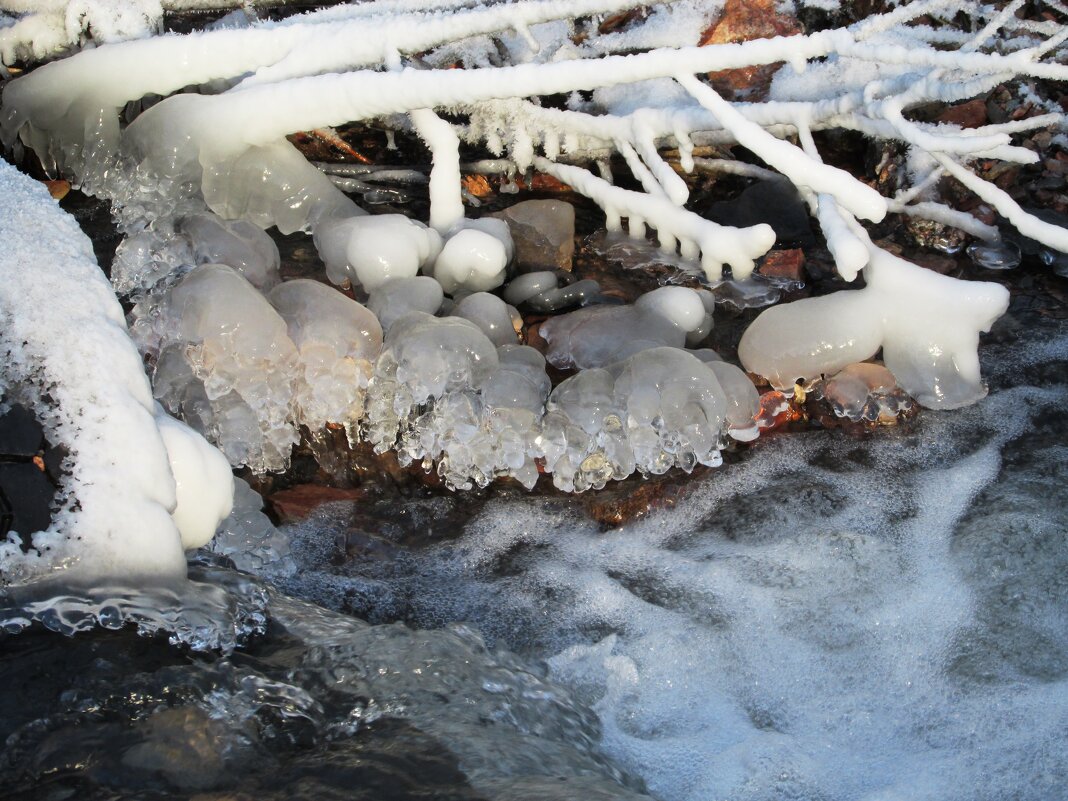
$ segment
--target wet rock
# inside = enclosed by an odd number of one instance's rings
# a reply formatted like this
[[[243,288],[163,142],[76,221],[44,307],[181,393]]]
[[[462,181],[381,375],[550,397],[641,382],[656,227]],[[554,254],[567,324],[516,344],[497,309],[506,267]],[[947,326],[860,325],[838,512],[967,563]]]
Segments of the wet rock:
[[[987,110],[987,101],[981,97],[951,106],[942,111],[936,118],[937,122],[957,125],[963,128],[977,128],[987,124],[988,119]]]
[[[227,777],[225,756],[230,738],[226,726],[212,719],[203,710],[193,707],[162,709],[143,722],[139,727],[146,740],[127,749],[122,758],[122,765],[137,770],[162,775],[170,785],[177,788],[194,790],[211,788],[225,781]]]
[[[742,228],[764,223],[770,225],[776,233],[776,243],[781,247],[805,247],[813,245],[816,241],[812,231],[808,209],[794,186],[786,180],[767,180],[756,182],[748,187],[736,198],[711,204],[707,210],[706,216],[716,223]]]
[[[502,211],[489,215],[503,220],[508,224],[515,248],[515,259],[519,272],[533,272],[559,269],[571,271],[574,250],[575,212],[571,204],[558,200],[528,200],[516,204]]]
[[[700,40],[700,46],[747,41],[752,39],[801,34],[801,27],[797,19],[789,14],[779,13],[777,0],[727,0],[720,18],[705,31]],[[775,73],[783,62],[752,66],[709,73],[708,77],[715,89],[729,99],[759,99],[765,95]]]
[[[795,282],[802,282],[804,277],[803,268],[805,261],[804,251],[800,249],[771,250],[757,268],[756,272],[760,275],[769,278],[783,279]]]
[[[343,501],[355,502],[365,497],[366,491],[359,489],[347,489],[308,484],[303,484],[275,493],[266,499],[275,519],[282,523],[295,522],[307,518],[320,506],[327,503]]]
[[[963,248],[966,236],[962,231],[942,223],[924,219],[910,217],[905,219],[905,230],[916,245],[922,248],[927,248],[949,254],[956,254]]]
[[[675,470],[665,475],[645,479],[631,478],[585,496],[586,508],[590,517],[604,527],[617,528],[644,517],[653,511],[674,507],[699,483],[688,479],[680,479]],[[711,468],[698,466],[690,476],[698,478],[707,474]]]

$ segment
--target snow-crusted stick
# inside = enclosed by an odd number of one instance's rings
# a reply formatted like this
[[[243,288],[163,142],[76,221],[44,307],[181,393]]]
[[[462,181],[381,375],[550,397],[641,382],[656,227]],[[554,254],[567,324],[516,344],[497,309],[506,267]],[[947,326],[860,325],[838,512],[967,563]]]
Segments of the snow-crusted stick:
[[[700,252],[702,267],[709,280],[719,280],[723,264],[729,264],[736,278],[748,277],[754,268],[754,259],[766,253],[774,244],[775,234],[770,226],[762,224],[742,229],[719,225],[675,205],[670,200],[616,187],[580,167],[559,164],[537,156],[534,160],[535,168],[554,177],[595,201],[607,214],[609,230],[620,230],[619,217],[627,216],[632,227],[639,220],[656,229],[662,245],[671,246],[677,239],[684,257],[695,258]],[[639,234],[632,229],[630,233],[633,237]]]

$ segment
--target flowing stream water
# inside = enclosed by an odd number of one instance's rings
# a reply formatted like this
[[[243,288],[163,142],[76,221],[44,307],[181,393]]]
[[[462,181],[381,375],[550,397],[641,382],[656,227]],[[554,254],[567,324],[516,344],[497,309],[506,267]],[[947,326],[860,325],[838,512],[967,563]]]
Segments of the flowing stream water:
[[[262,605],[247,619],[268,623],[229,654],[189,652],[130,632],[97,629],[70,639],[35,629],[0,640],[0,797],[38,799],[577,799],[958,801],[1068,799],[1068,418],[1068,325],[1014,307],[982,352],[991,395],[964,411],[923,414],[910,426],[858,438],[833,431],[769,437],[737,461],[697,480],[677,504],[608,532],[589,520],[578,499],[493,490],[463,525],[450,524],[450,509],[467,503],[463,496],[418,495],[395,509],[395,523],[369,525],[357,506],[335,503],[285,531],[299,570],[288,575],[245,577],[206,557],[192,569],[195,580],[220,586],[237,603]]]

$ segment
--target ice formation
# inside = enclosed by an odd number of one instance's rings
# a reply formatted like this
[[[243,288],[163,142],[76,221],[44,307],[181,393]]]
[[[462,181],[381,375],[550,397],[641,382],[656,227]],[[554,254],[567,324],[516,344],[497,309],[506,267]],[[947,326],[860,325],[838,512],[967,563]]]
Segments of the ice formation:
[[[155,314],[144,315],[134,329],[143,350],[156,358],[152,376],[154,396],[171,412],[179,415],[216,442],[233,465],[247,465],[258,472],[283,469],[288,462],[290,449],[297,441],[294,384],[300,355],[288,333],[286,322],[254,287],[233,268],[218,263],[198,266],[165,293]]]
[[[884,366],[871,363],[861,363],[848,366],[823,382],[818,389],[821,395],[832,407],[836,415],[847,418],[854,422],[893,422],[899,413],[908,409],[911,401],[898,386],[895,376]]]
[[[299,422],[314,431],[332,423],[341,424],[354,431],[363,414],[363,398],[371,375],[373,364],[382,347],[382,329],[377,318],[366,307],[325,285],[309,279],[297,279],[278,285],[267,298],[286,322],[288,334],[298,351],[296,402]]]
[[[884,362],[901,386],[923,405],[934,408],[955,408],[976,402],[987,393],[980,376],[977,351],[979,333],[985,331],[1007,310],[1009,295],[1003,285],[981,282],[963,282],[926,270],[869,244],[869,263],[865,270],[867,285],[861,290],[845,290],[821,297],[806,299],[766,309],[743,334],[738,355],[746,369],[766,377],[776,388],[790,388],[799,380],[811,381],[872,357],[882,347]]]
[[[53,505],[52,524],[47,530],[15,532],[0,544],[0,584],[9,589],[26,588],[62,574],[63,581],[89,583],[113,578],[148,583],[171,582],[185,577],[184,548],[204,544],[230,509],[232,490],[230,471],[219,453],[183,423],[157,414],[140,358],[127,333],[122,310],[95,261],[91,244],[72,217],[60,211],[43,186],[0,162],[0,184],[7,200],[0,214],[0,233],[6,245],[0,258],[0,363],[0,406],[16,402],[34,410],[50,441],[66,449],[60,488]]]
[[[697,332],[707,334],[711,327],[711,317],[701,293],[685,287],[665,286],[644,294],[631,306],[592,306],[551,318],[541,325],[541,333],[550,345],[546,359],[558,368],[576,367],[582,369],[605,366],[622,360],[641,350],[662,346],[683,348],[690,333]]]
[[[1012,79],[1065,79],[1068,67],[1056,62],[1068,35],[1054,23],[1022,23],[1009,12],[956,0],[917,0],[840,30],[698,47],[699,32],[723,11],[719,0],[681,0],[602,32],[604,16],[629,9],[623,0],[526,0],[488,5],[410,1],[326,9],[285,19],[90,48],[6,84],[1,132],[7,145],[33,148],[48,170],[69,175],[86,191],[109,198],[127,238],[116,261],[115,287],[136,301],[138,341],[153,363],[156,396],[222,445],[232,463],[269,471],[284,468],[300,424],[342,423],[356,436],[439,470],[457,487],[508,474],[530,483],[534,462],[570,487],[598,486],[604,476],[713,462],[720,435],[752,436],[753,395],[727,365],[707,367],[680,348],[701,343],[711,324],[711,297],[673,287],[648,294],[631,307],[594,306],[546,322],[550,363],[585,369],[556,388],[543,411],[531,400],[546,388],[528,351],[515,351],[505,303],[547,313],[604,299],[594,282],[567,284],[552,272],[523,275],[503,288],[504,304],[486,299],[507,281],[513,245],[503,220],[465,218],[459,146],[487,149],[509,173],[538,170],[584,194],[605,210],[606,226],[643,243],[651,228],[668,263],[685,262],[714,281],[729,267],[734,288],[771,301],[774,288],[744,283],[776,239],[770,225],[721,226],[688,209],[688,185],[664,154],[671,148],[682,171],[715,170],[790,180],[810,207],[844,279],[864,273],[866,288],[770,309],[744,335],[742,364],[782,387],[832,373],[879,351],[901,385],[927,405],[949,408],[973,402],[984,394],[977,361],[978,336],[1005,308],[1001,288],[934,275],[873,246],[859,223],[893,213],[937,221],[993,244],[998,229],[932,199],[939,178],[951,175],[1025,234],[1053,251],[1068,251],[1067,230],[1037,218],[968,168],[977,158],[1029,164],[1039,157],[1011,137],[1064,123],[1060,109],[972,129],[913,121],[908,112],[929,103],[966,101]],[[395,214],[368,215],[286,139],[288,134],[354,121],[417,134],[432,154],[428,224]],[[282,319],[256,289],[280,298],[299,291],[277,283],[275,255],[254,229],[310,232],[332,282],[364,293],[387,336],[381,357],[321,338],[322,321]],[[909,169],[890,198],[822,160],[814,132],[840,128],[906,145]],[[705,73],[781,62],[766,99],[732,103],[699,78]],[[635,374],[671,388],[665,412],[684,386],[697,395],[705,423],[675,414],[649,416]],[[768,167],[702,157],[695,148],[741,143]],[[639,190],[615,185],[603,166],[617,153]],[[510,406],[498,393],[502,382],[521,375],[533,386]],[[13,39],[8,31],[0,52],[5,61],[39,51]],[[485,455],[493,436],[514,442],[504,463]],[[344,319],[341,296],[306,287]],[[678,374],[657,373],[642,349],[655,350]],[[446,293],[457,300],[451,318],[430,317],[441,309]]]

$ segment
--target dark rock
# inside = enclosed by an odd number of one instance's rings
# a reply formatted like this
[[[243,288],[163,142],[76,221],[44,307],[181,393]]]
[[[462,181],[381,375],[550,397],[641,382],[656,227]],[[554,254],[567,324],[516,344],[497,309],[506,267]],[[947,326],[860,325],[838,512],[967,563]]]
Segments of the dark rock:
[[[748,187],[735,199],[710,204],[706,216],[716,223],[743,228],[763,223],[771,225],[776,234],[776,244],[783,248],[812,246],[816,241],[812,231],[808,209],[793,185],[784,180],[757,181]]]

